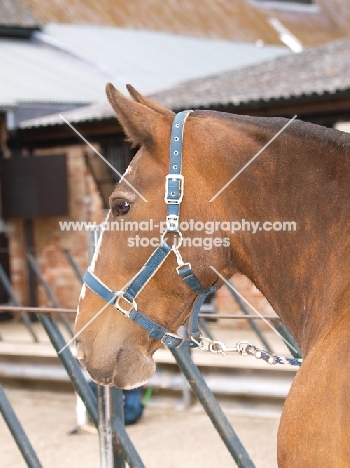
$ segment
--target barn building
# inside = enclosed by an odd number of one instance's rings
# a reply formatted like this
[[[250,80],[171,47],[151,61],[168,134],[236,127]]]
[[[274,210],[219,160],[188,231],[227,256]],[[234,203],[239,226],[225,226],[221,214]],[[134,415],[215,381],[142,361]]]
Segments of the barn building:
[[[59,116],[58,111],[122,174],[133,156],[109,105],[103,99],[104,82],[112,81],[121,89],[121,84],[129,81],[156,101],[172,109],[211,109],[242,114],[291,117],[296,114],[301,119],[328,126],[349,120],[349,39],[343,39],[349,35],[347,17],[349,10],[344,1],[338,1],[345,7],[342,14],[325,0],[296,2],[253,0],[219,3],[201,2],[195,25],[188,14],[184,20],[169,21],[171,2],[158,4],[158,24],[154,23],[153,8],[147,10],[147,24],[127,6],[117,15],[104,16],[91,5],[84,9],[76,7],[47,11],[38,1],[26,0],[29,25],[18,23],[17,31],[30,27],[26,38],[15,37],[15,49],[9,49],[10,38],[4,34],[0,38],[0,50],[9,56],[15,50],[20,54],[23,46],[31,50],[27,63],[22,62],[15,77],[18,93],[11,103],[0,103],[2,163],[1,170],[3,234],[2,264],[7,264],[15,291],[24,304],[49,306],[50,302],[41,288],[37,287],[26,258],[26,250],[34,253],[44,277],[63,307],[75,307],[81,285],[63,253],[68,249],[82,272],[87,264],[87,237],[85,231],[62,231],[59,222],[66,221],[101,222],[105,217],[109,194],[118,179],[92,150]],[[235,284],[260,311],[269,312],[269,306],[259,292],[244,278],[237,278]],[[42,82],[23,72],[24,66],[32,66],[39,57],[42,62],[35,76],[39,77],[43,68],[51,74]],[[227,291],[218,293],[218,310],[225,312],[232,309],[232,303]],[[184,60],[182,68],[167,63],[166,67],[159,66],[169,55],[169,49],[176,60]],[[99,37],[95,50],[87,57],[90,37]],[[126,44],[133,53],[127,56],[113,44]],[[73,22],[90,23],[93,14],[94,22],[111,26],[59,24]],[[163,44],[158,53],[144,58],[146,51],[154,49],[155,44]],[[283,42],[292,47],[300,45],[299,54],[293,54],[282,46]],[[197,67],[189,67],[194,53],[197,57]],[[29,84],[34,98],[26,95]],[[133,31],[114,27],[134,27]],[[182,69],[178,76],[173,76],[177,68]],[[143,10],[145,2],[140,2],[139,11]],[[183,35],[173,37],[168,31]]]

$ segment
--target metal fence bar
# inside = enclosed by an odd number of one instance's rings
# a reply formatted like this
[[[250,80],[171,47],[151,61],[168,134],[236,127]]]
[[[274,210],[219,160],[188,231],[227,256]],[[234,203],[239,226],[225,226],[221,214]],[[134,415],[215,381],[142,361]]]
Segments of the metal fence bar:
[[[99,428],[101,461],[100,468],[126,468],[125,461],[127,461],[130,467],[144,467],[144,466],[126,431],[124,423],[124,413],[123,409],[124,403],[122,390],[114,387],[109,387],[97,386],[98,397],[98,406]]]
[[[13,306],[3,305],[5,306],[1,306],[1,310],[4,311],[11,311],[17,313],[23,310],[24,311],[42,314],[49,315],[57,315],[61,313],[64,314],[72,315],[76,315],[76,309],[61,308],[47,307],[42,307],[20,306]]]
[[[109,387],[98,385],[97,390],[98,423],[99,442],[100,450],[100,468],[113,468],[114,466],[113,441],[112,432],[112,417],[111,404],[112,395]]]
[[[16,306],[20,305],[14,292],[11,284],[8,278],[6,273],[1,264],[0,265],[0,280],[2,283],[12,301]],[[39,342],[39,340],[34,330],[33,329],[30,319],[28,315],[24,310],[20,310],[19,312],[22,319],[25,325],[33,339],[34,342]]]
[[[70,315],[76,315],[76,309],[62,308],[45,307],[15,306],[5,306],[1,306],[1,310],[6,311],[20,312],[21,310],[29,312],[39,313],[44,314],[56,315],[60,313]],[[241,319],[254,320],[262,320],[262,319],[274,321],[281,321],[280,317],[273,315],[265,315],[261,316],[253,315],[242,316],[229,314],[216,314],[200,313],[199,316],[204,318],[223,319],[236,319],[243,320]]]
[[[115,451],[118,455],[122,455],[128,464],[130,468],[145,468],[145,467],[139,455],[135,449],[125,429],[124,420],[123,422],[120,418],[116,418],[113,424],[113,433],[117,435],[114,439],[114,445]]]
[[[68,262],[69,263],[80,282],[83,283],[83,276],[79,268],[68,249],[64,249],[63,252]]]
[[[21,453],[26,463],[29,468],[43,468],[31,444],[8,399],[1,384],[0,385],[0,410],[5,421]]]
[[[207,325],[206,321],[201,317],[199,317],[199,328],[204,331],[205,335],[212,340],[214,340],[214,338],[212,334]],[[210,315],[212,315],[211,313]]]
[[[75,390],[83,401],[90,416],[95,426],[98,427],[97,403],[95,396],[86,381],[79,364],[73,356],[69,348],[67,347],[60,353],[61,349],[65,347],[66,342],[61,332],[56,323],[52,318],[44,316],[43,314],[39,314],[39,318],[49,338],[69,376]]]
[[[171,351],[177,362],[180,368],[186,377],[192,389],[198,398],[206,412],[236,463],[239,468],[254,468],[255,466],[246,451],[223,412],[221,407],[208,387],[202,375],[192,360],[189,354],[186,350],[180,348],[178,349],[172,349]]]
[[[67,344],[62,334],[55,321],[50,317],[46,317],[44,314],[40,313],[41,309],[39,308],[29,308],[29,309],[33,309],[38,313],[38,317],[50,339],[50,340],[67,372],[76,391],[84,403],[91,418],[96,427],[98,426],[97,407],[96,399],[92,391],[86,381],[79,365],[67,346],[61,354],[60,350]],[[8,280],[8,286],[15,301],[19,305],[16,307],[10,307],[10,309],[23,310],[16,297],[11,285]],[[57,312],[56,307],[50,310]],[[24,308],[26,311],[28,308]]]
[[[125,462],[126,456],[123,456],[123,452],[120,453],[120,450],[117,444],[120,435],[116,436],[115,434],[121,434],[125,431],[124,424],[124,400],[123,391],[120,389],[112,386],[111,391],[112,396],[111,403],[111,416],[112,423],[118,419],[120,420],[122,427],[119,431],[115,432],[114,425],[112,427],[113,435],[113,450],[122,456],[116,457],[114,457],[114,464],[113,468],[125,468]],[[131,441],[125,441],[125,445],[129,445],[129,451],[132,452],[133,448]]]
[[[285,343],[287,347],[293,356],[300,359],[302,358],[302,353],[300,348],[298,344],[292,335],[284,324],[276,322],[274,322],[273,325],[275,328],[285,340]]]
[[[266,350],[270,352],[274,352],[273,351],[269,344],[263,335],[257,323],[252,322],[248,322],[250,326],[255,333],[258,337]],[[230,288],[228,288],[230,292],[239,306],[244,315],[248,317],[249,313],[247,309],[242,301],[235,291]]]
[[[48,284],[44,279],[42,275],[41,271],[33,255],[28,251],[26,254],[30,267],[36,276],[43,288],[47,296],[55,308],[59,308],[60,306],[57,300]],[[71,327],[70,323],[64,315],[59,315],[60,319],[70,335],[72,338],[74,334]]]
[[[111,388],[97,385],[98,422],[100,457],[100,468],[114,468],[114,460],[120,458],[119,463],[122,467],[124,459],[119,453],[114,450],[115,447],[113,443],[113,422],[112,402],[113,398]],[[96,248],[101,231],[99,228],[95,228],[93,231],[89,232],[88,241],[88,253],[89,261],[91,262]]]

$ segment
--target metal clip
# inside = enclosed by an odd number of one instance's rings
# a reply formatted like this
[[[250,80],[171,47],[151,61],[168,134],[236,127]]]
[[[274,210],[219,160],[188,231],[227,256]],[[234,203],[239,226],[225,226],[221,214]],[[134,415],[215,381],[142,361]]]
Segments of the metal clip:
[[[195,342],[198,345],[198,349],[204,351],[210,352],[214,354],[220,354],[224,356],[228,353],[234,352],[238,352],[238,348],[236,347],[228,347],[221,341],[217,340],[213,340],[209,338],[202,336],[195,338],[191,335],[191,340]]]
[[[179,246],[174,244],[173,243],[172,249],[175,254],[178,266],[176,268],[178,274],[179,274],[179,270],[185,266],[189,267],[191,270],[191,264],[188,262],[184,262],[181,254],[179,250]]]
[[[238,352],[238,351],[237,347],[228,347],[221,341],[217,340],[213,340],[211,344],[209,346],[211,352],[216,354],[220,354],[224,356],[228,353],[233,352]]]
[[[199,350],[209,352],[210,350],[210,344],[212,341],[212,340],[208,338],[203,336],[199,336],[198,338],[195,338],[191,335],[190,337],[192,341],[198,345],[198,348]]]

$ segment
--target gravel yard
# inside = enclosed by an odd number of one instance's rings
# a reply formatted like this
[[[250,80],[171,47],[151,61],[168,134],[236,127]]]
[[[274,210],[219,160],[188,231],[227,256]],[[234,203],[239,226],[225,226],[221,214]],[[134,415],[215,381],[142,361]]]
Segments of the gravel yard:
[[[142,420],[134,426],[128,426],[128,432],[134,444],[147,468],[195,468],[204,467],[223,468],[236,466],[205,413],[198,406],[184,412],[170,408],[149,407],[145,410]],[[94,434],[67,435],[67,431],[75,426],[75,396],[71,394],[5,389],[8,396],[44,468],[99,468],[99,455],[98,436]],[[251,415],[228,412],[228,417],[255,464],[257,468],[276,468],[276,437],[279,420],[278,414],[261,415],[255,411]],[[1,447],[0,468],[25,468],[26,466],[4,421],[0,418],[0,433]]]

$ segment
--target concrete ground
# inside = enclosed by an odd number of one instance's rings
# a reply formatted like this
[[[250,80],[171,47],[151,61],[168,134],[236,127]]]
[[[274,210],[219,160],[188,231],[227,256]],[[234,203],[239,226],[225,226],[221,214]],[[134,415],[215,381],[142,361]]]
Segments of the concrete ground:
[[[141,421],[135,425],[127,427],[129,435],[147,468],[223,468],[236,466],[205,413],[197,406],[190,410],[182,411],[171,408],[163,408],[148,406]],[[98,436],[94,434],[67,435],[67,431],[75,426],[75,406],[76,402],[74,394],[68,394],[23,390],[5,389],[10,400],[21,422],[31,441],[44,468],[99,468],[99,455]],[[228,412],[227,416],[252,459],[257,468],[276,468],[276,437],[279,420],[279,413],[264,414],[254,411],[251,415]],[[25,468],[25,464],[16,446],[4,421],[0,418],[0,468]]]

